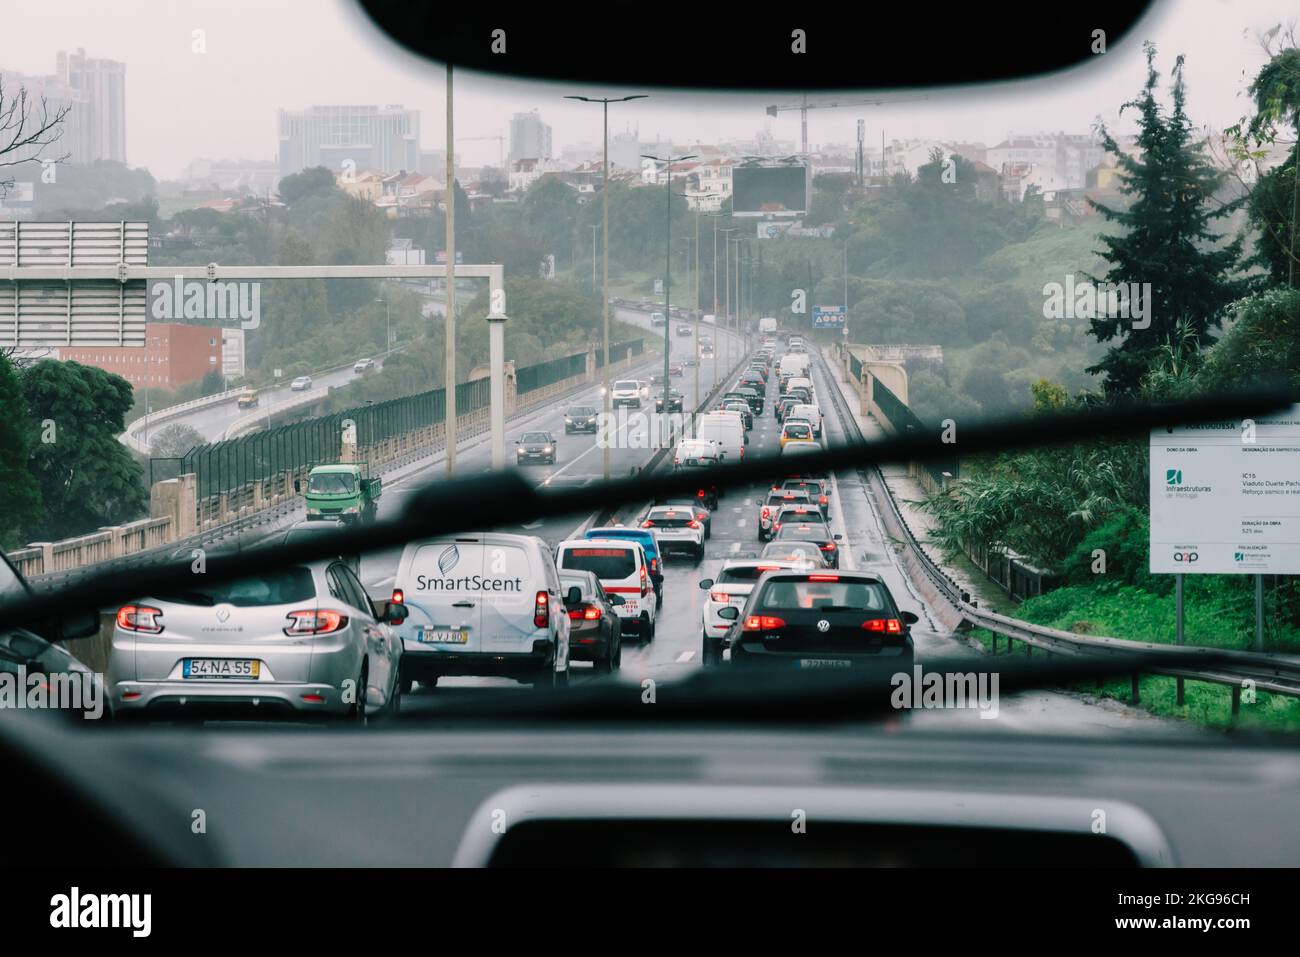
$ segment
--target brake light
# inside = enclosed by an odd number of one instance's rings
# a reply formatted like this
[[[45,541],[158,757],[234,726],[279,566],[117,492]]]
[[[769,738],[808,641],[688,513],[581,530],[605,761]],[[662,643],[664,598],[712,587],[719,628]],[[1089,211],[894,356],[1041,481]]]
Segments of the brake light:
[[[832,542],[828,542],[821,545],[821,550],[826,551],[832,551],[836,549],[836,545]]]
[[[647,593],[647,575],[645,566],[643,564],[640,568],[640,594],[643,599]]]
[[[902,625],[900,620],[891,618],[889,619],[875,619],[864,621],[861,627],[865,630],[873,632],[881,632],[891,634],[902,634]]]
[[[536,593],[534,613],[534,626],[540,628],[547,627],[549,623],[549,606],[548,595],[546,591],[541,590]]]
[[[770,518],[770,508],[764,505],[761,515],[762,519],[766,519]]]
[[[348,618],[340,613],[329,609],[306,609],[289,612],[286,616],[290,624],[281,630],[288,636],[296,636],[330,634],[340,630],[348,624]]]
[[[658,559],[653,557],[650,561],[650,569],[651,573],[657,572],[658,568]],[[643,568],[642,574],[642,578],[646,577]]]
[[[154,634],[161,633],[164,629],[159,619],[162,614],[161,610],[155,607],[144,605],[125,605],[120,608],[116,616],[117,625],[124,630]]]
[[[809,575],[809,581],[826,582],[839,582],[839,575]]]
[[[751,615],[746,617],[742,631],[763,631],[779,629],[785,627],[785,621],[779,617]]]
[[[392,595],[391,602],[395,604],[405,604],[404,597],[404,591],[399,588],[394,588]]]
[[[601,616],[600,610],[594,606],[584,605],[582,608],[569,611],[568,614],[571,620],[598,620]]]
[[[654,526],[654,522],[650,520],[646,520],[642,523],[641,527],[645,528],[649,528]]]
[[[695,520],[688,521],[688,527],[697,529],[701,527],[699,522]]]
[[[701,489],[697,491],[697,498],[705,498],[705,490]]]
[[[819,497],[819,504],[824,505],[828,504],[828,497],[824,494]]]
[[[710,591],[710,599],[715,602],[724,603],[729,602],[730,598],[729,593],[717,591]]]

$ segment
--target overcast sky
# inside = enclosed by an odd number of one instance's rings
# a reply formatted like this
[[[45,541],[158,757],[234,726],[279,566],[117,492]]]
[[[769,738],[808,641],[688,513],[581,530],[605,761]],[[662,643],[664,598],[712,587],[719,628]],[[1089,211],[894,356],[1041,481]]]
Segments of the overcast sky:
[[[84,47],[88,55],[126,62],[127,156],[130,165],[147,167],[157,178],[172,178],[195,158],[275,159],[277,109],[326,104],[401,104],[421,111],[422,146],[435,149],[444,146],[443,71],[400,50],[374,29],[348,0],[42,0],[9,6],[0,35],[0,67],[23,73],[53,73],[56,52]],[[996,143],[1009,132],[1086,131],[1099,116],[1115,126],[1118,105],[1135,94],[1143,78],[1140,41],[1152,38],[1159,46],[1161,71],[1169,70],[1177,53],[1186,54],[1190,109],[1195,123],[1222,129],[1248,110],[1243,90],[1264,59],[1255,35],[1274,24],[1300,15],[1296,0],[1163,0],[1124,42],[1080,69],[1045,80],[932,93],[928,100],[891,106],[811,110],[808,135],[813,144],[854,141],[859,116],[867,121],[867,141],[916,137]],[[767,127],[780,139],[799,141],[798,112],[767,118],[763,106],[796,98],[789,94],[745,96],[655,93],[650,100],[611,109],[611,132],[636,123],[644,137],[670,136],[676,144],[746,138]],[[537,109],[553,128],[556,153],[568,144],[599,139],[599,109],[562,100],[564,93],[608,94],[621,91],[491,79],[458,73],[456,93],[457,138],[506,134],[511,113]],[[461,142],[459,153],[470,164],[497,162],[496,141]],[[863,48],[868,55],[898,52],[868,37]],[[205,31],[206,54],[192,53],[192,32]]]

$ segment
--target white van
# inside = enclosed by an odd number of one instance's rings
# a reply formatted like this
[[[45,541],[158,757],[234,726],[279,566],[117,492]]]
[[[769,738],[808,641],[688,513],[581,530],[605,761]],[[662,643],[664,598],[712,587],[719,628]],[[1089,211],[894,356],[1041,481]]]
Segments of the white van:
[[[695,439],[711,442],[717,451],[719,459],[723,463],[728,462],[743,461],[748,437],[745,431],[743,419],[735,412],[722,411],[707,413],[701,416],[697,424]]]
[[[787,353],[778,364],[778,373],[784,376],[807,376],[809,367],[809,358],[807,354],[801,354]]]
[[[706,324],[712,325],[716,325],[716,316],[713,314],[706,314],[702,316],[701,321]]]
[[[806,389],[809,397],[812,398],[815,394],[811,379],[803,375],[792,375],[786,382],[784,391],[788,393],[793,389],[802,388]]]
[[[598,578],[607,593],[621,595],[624,604],[613,606],[620,618],[624,634],[635,632],[645,641],[653,640],[657,617],[658,603],[642,544],[630,539],[617,538],[569,540],[557,546],[555,564],[559,569],[589,571]]]
[[[786,414],[786,418],[805,419],[812,425],[814,438],[820,439],[822,434],[822,414],[818,405],[798,403],[793,405]]]
[[[621,406],[629,405],[639,409],[641,405],[641,383],[637,380],[616,380],[611,387],[611,407],[615,409]]]
[[[434,685],[440,676],[502,676],[541,686],[567,683],[569,620],[565,610],[559,576],[546,543],[538,537],[503,533],[483,533],[440,537],[409,542],[403,550],[394,584],[393,600],[407,606],[408,617],[396,625],[402,643],[401,676],[405,688],[414,680]]]

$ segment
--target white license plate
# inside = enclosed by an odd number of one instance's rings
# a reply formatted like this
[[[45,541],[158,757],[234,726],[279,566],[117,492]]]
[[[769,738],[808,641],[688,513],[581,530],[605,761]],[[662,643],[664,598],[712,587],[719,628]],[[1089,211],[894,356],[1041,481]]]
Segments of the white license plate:
[[[260,675],[260,661],[253,659],[184,659],[183,664],[183,678],[188,679],[257,679]]]
[[[851,660],[839,659],[801,659],[799,663],[800,668],[805,669],[838,668],[849,668],[852,664]]]
[[[461,644],[467,643],[469,633],[465,630],[435,629],[421,628],[417,634],[417,640],[422,643],[438,643]]]

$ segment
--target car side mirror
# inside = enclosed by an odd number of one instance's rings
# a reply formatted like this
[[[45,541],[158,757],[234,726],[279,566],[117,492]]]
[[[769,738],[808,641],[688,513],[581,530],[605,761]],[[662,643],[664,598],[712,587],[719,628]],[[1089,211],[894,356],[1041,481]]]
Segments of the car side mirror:
[[[714,583],[714,579],[706,578],[699,581],[698,585],[700,589],[707,590],[711,588]]]
[[[381,617],[382,622],[388,624],[401,624],[408,616],[408,610],[406,604],[389,602],[386,606]]]
[[[625,604],[624,598],[619,594],[615,593],[608,596],[608,601],[611,606],[616,606]]]
[[[295,493],[301,493],[301,484],[300,480],[295,479],[293,482],[293,486]]]
[[[728,606],[719,610],[717,614],[721,618],[725,620],[736,620],[739,616],[739,609],[734,606]]]
[[[581,603],[582,599],[581,590],[578,586],[573,586],[568,589],[565,598],[566,605],[575,606]]]
[[[903,622],[909,625],[915,624],[919,621],[919,617],[916,613],[909,611],[903,611],[901,614],[901,618]]]
[[[836,541],[842,540],[843,535],[836,533],[838,534],[834,534],[834,540],[838,540]]]

